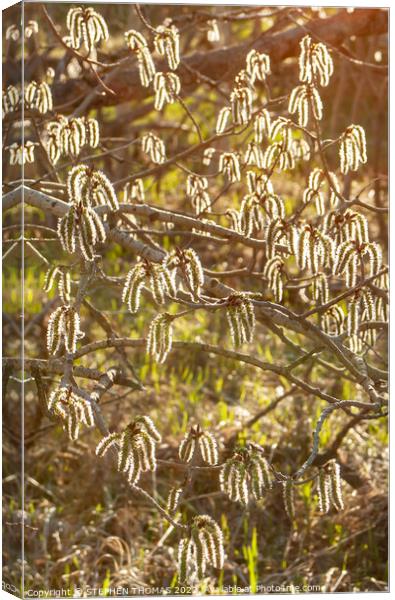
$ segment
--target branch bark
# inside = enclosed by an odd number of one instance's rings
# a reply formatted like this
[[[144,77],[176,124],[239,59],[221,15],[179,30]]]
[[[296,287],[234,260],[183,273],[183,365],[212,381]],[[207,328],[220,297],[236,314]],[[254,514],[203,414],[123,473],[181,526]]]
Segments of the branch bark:
[[[378,402],[379,400],[373,380],[377,374],[359,357],[355,355],[343,345],[341,340],[327,335],[316,325],[304,318],[295,314],[281,306],[270,302],[263,302],[255,301],[257,321],[265,322],[268,318],[275,324],[303,335],[316,345],[323,346],[341,362],[356,379],[371,398],[372,402]],[[68,209],[68,204],[51,196],[25,186],[21,186],[7,193],[3,198],[3,208],[10,208],[19,202],[22,194],[24,202],[41,209],[50,211],[57,216],[62,216]],[[108,231],[109,238],[122,246],[131,250],[141,256],[155,262],[160,262],[164,259],[165,253],[150,247],[132,237],[127,233],[113,229]],[[207,294],[219,298],[225,298],[234,293],[234,289],[222,283],[215,278],[205,277],[204,288]],[[384,375],[380,372],[380,378]]]

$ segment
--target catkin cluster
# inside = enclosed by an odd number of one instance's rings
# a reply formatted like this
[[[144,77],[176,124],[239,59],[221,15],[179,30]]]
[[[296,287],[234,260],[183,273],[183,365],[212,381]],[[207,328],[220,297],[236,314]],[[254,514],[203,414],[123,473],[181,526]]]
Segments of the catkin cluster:
[[[54,266],[49,268],[45,276],[44,287],[44,292],[49,292],[52,288],[55,283],[57,283],[58,291],[62,303],[66,305],[70,303],[71,293],[71,281],[70,272],[68,268],[63,266]]]
[[[226,176],[230,183],[233,183],[241,180],[240,162],[239,157],[236,153],[229,152],[221,153],[219,160],[219,172]]]
[[[146,259],[137,262],[127,274],[122,296],[122,301],[127,303],[129,311],[133,313],[137,312],[140,306],[141,294],[145,281],[149,282],[151,292],[156,303],[160,305],[164,304],[166,294],[172,296],[177,296],[177,291],[175,281],[175,271],[167,268],[166,258],[161,265],[152,263]]]
[[[336,510],[343,510],[344,506],[341,487],[340,467],[336,460],[331,460],[323,467],[319,469],[317,488],[320,512],[324,513],[328,513],[328,512],[332,503]]]
[[[52,392],[49,398],[48,405],[48,410],[65,421],[65,427],[71,440],[77,440],[80,427],[82,425],[89,427],[94,427],[94,416],[91,402],[72,390],[72,386],[61,386]]]
[[[328,276],[324,273],[320,272],[315,275],[313,279],[312,288],[312,295],[317,304],[320,305],[326,304],[329,300],[329,287]]]
[[[321,120],[323,116],[323,106],[321,98],[317,89],[313,84],[304,84],[296,87],[292,90],[289,101],[288,110],[291,115],[297,113],[298,119],[298,124],[302,127],[306,127],[308,124],[310,112],[316,120]]]
[[[195,428],[193,425],[186,434],[179,447],[179,453],[180,459],[184,462],[190,462],[196,458],[196,453],[198,450],[202,461],[210,465],[215,465],[218,461],[218,445],[216,439],[210,432],[203,431],[198,424]]]
[[[252,114],[252,106],[253,96],[250,88],[244,85],[238,85],[232,90],[230,97],[232,118],[234,123],[242,125],[250,122]]]
[[[164,266],[168,269],[172,269],[177,268],[182,277],[188,291],[191,295],[194,301],[198,301],[201,293],[201,289],[204,284],[204,274],[202,265],[199,256],[195,250],[191,248],[184,249],[176,248],[166,256],[163,262]]]
[[[181,85],[179,77],[174,73],[168,72],[170,73],[156,72],[154,79],[155,101],[154,105],[156,110],[161,110],[166,103],[172,103],[176,101],[181,89]]]
[[[95,118],[77,117],[68,118],[60,114],[56,120],[48,123],[47,128],[47,136],[46,147],[51,164],[56,165],[61,156],[68,156],[75,158],[79,155],[84,146],[88,146],[92,148],[97,148],[99,144],[99,126],[98,122]]]
[[[387,304],[380,295],[376,295],[368,288],[364,288],[356,291],[347,301],[347,315],[345,315],[343,309],[339,306],[332,306],[321,316],[321,326],[323,331],[328,334],[337,336],[345,333],[348,337],[349,348],[355,353],[358,354],[363,353],[364,345],[373,346],[377,337],[377,331],[374,326],[375,320],[380,320],[384,322],[388,320]],[[329,291],[326,295],[319,298],[322,303],[328,302]],[[361,324],[366,325],[361,331]]]
[[[166,509],[170,514],[174,514],[176,511],[180,502],[182,496],[183,490],[183,488],[175,486],[173,486],[170,490],[167,498],[166,505]]]
[[[263,82],[265,81],[268,74],[270,74],[270,59],[268,55],[263,53],[259,53],[257,50],[253,49],[247,54],[246,61],[246,71],[249,77],[252,84],[254,84],[256,80]]]
[[[106,236],[105,228],[102,220],[94,207],[99,206],[106,206],[109,210],[116,211],[119,207],[117,196],[111,183],[104,173],[92,169],[85,165],[79,165],[72,168],[69,174],[67,182],[67,190],[71,206],[68,211],[58,222],[58,235],[64,250],[70,253],[75,253],[77,242],[84,259],[92,262],[95,258],[95,248],[96,244],[105,242]]]
[[[137,178],[134,180],[129,182],[124,186],[123,193],[123,202],[126,204],[132,200],[136,200],[137,202],[142,203],[145,201],[145,194],[143,181],[141,178]]]
[[[140,477],[143,472],[156,470],[156,444],[161,441],[161,437],[150,417],[146,416],[138,416],[135,420],[128,425],[122,433],[111,433],[103,438],[98,445],[96,449],[96,454],[101,457],[113,446],[117,446],[118,454],[118,470],[128,474],[128,480],[133,486],[137,483]]]
[[[324,314],[322,315],[320,324],[323,331],[329,335],[339,336],[344,330],[345,318],[343,309],[339,306],[335,305],[326,310]]]
[[[165,146],[163,140],[150,131],[142,137],[141,141],[142,147],[142,151],[149,156],[152,161],[156,164],[161,164],[165,162],[166,158],[166,151]]]
[[[221,108],[218,114],[216,125],[216,132],[217,134],[221,134],[226,131],[228,125],[228,121],[232,111],[230,107],[225,107]]]
[[[330,54],[326,46],[322,42],[315,43],[308,34],[300,42],[301,51],[299,57],[299,77],[301,82],[308,84],[319,84],[324,87],[328,85],[330,78],[333,73],[333,62]]]
[[[80,328],[80,318],[78,313],[73,306],[67,305],[62,305],[52,312],[49,319],[47,329],[47,349],[50,354],[55,354],[59,349],[63,340],[66,351],[71,354],[76,353],[77,341],[84,335]]]
[[[254,306],[251,300],[246,294],[240,293],[235,293],[228,297],[226,304],[226,313],[234,347],[236,348],[245,343],[249,343],[252,341],[255,327],[255,315]]]
[[[264,277],[267,277],[269,287],[272,291],[275,299],[277,303],[281,303],[283,296],[283,291],[284,283],[283,285],[284,262],[282,258],[278,256],[274,256],[267,261],[263,273]]]
[[[266,137],[267,139],[270,135],[271,129],[271,117],[269,111],[265,109],[261,109],[256,115],[253,122],[254,130],[254,141],[258,144],[262,143]]]
[[[53,102],[51,90],[47,82],[42,82],[39,84],[35,81],[31,81],[25,88],[24,95],[26,109],[36,109],[41,114],[45,114],[53,109]]]
[[[155,65],[150,51],[148,45],[148,43],[143,34],[135,30],[130,30],[125,33],[125,40],[128,47],[135,55],[137,59],[140,79],[141,83],[144,87],[148,87],[153,80],[156,72]]]
[[[320,216],[324,216],[326,211],[324,197],[323,188],[325,181],[325,174],[323,170],[316,167],[309,175],[308,186],[305,190],[303,196],[303,202],[307,204],[314,201],[317,214]],[[330,183],[330,200],[331,206],[335,208],[338,203],[338,195],[340,192],[340,186],[335,173],[329,171]]]
[[[67,15],[66,24],[69,31],[69,37],[65,40],[73,49],[79,49],[83,43],[88,53],[95,48],[98,43],[102,40],[106,41],[109,37],[108,27],[103,17],[93,7],[78,7],[70,9]]]
[[[360,213],[355,212],[350,209],[343,211],[340,210],[336,211],[330,211],[325,217],[323,227],[324,232],[331,236],[337,247],[344,242],[355,240],[361,244],[369,242],[369,238],[368,223],[366,217]]]
[[[287,249],[289,254],[297,255],[299,244],[299,231],[297,226],[288,219],[278,217],[270,220],[266,230],[266,255],[268,259],[273,258],[277,252],[277,245],[280,244],[284,245]]]
[[[264,196],[270,196],[274,195],[274,189],[272,184],[268,176],[264,173],[258,173],[253,170],[247,170],[246,174],[247,184],[248,190],[250,194],[257,194],[260,198]],[[283,211],[283,207],[279,213],[280,215]]]
[[[9,113],[13,112],[19,109],[20,105],[20,99],[21,101],[19,89],[13,85],[8,85],[6,89],[2,91],[2,104],[3,118]]]
[[[348,303],[347,324],[347,332],[349,336],[358,335],[360,323],[364,321],[375,321],[376,317],[376,306],[372,292],[366,287],[365,289],[359,290],[351,296]]]
[[[58,227],[57,231],[63,250],[71,254],[75,252],[78,245],[82,255],[86,261],[95,261],[95,246],[99,243],[104,243],[106,236],[105,228],[102,221],[96,211],[89,206],[84,206],[81,204],[71,206],[65,216],[58,221]]]
[[[363,164],[367,162],[367,158],[366,139],[364,130],[361,126],[352,124],[345,131],[341,136],[339,153],[340,157],[340,168],[342,173],[346,174],[350,171],[357,171],[359,164]]]
[[[162,363],[165,361],[172,347],[172,323],[175,317],[167,312],[159,315],[151,322],[147,338],[147,354],[157,362]]]
[[[190,526],[190,530],[189,535],[180,541],[178,553],[179,573],[179,582],[193,582],[203,578],[209,565],[220,570],[224,563],[223,534],[217,523],[209,515],[200,515],[194,517]]]
[[[315,275],[324,267],[332,268],[334,249],[333,240],[319,229],[307,223],[302,229],[299,236],[297,258],[299,268],[303,269],[307,268]]]
[[[257,233],[267,230],[271,223],[279,223],[285,216],[285,209],[283,201],[279,196],[267,190],[255,191],[244,196],[240,206],[240,210],[230,209],[226,211],[227,216],[230,217],[232,228],[236,231],[248,237],[259,234]],[[258,190],[258,184],[255,189]]]
[[[245,447],[238,448],[231,457],[226,461],[221,469],[220,476],[220,483],[221,489],[233,502],[240,502],[245,505],[249,504],[250,499],[260,500],[264,495],[272,486],[269,463],[263,455],[263,450],[257,445],[253,444],[249,444]]]
[[[263,168],[269,171],[272,171],[277,168],[280,172],[287,169],[293,169],[295,166],[295,160],[293,138],[292,133],[293,125],[292,121],[283,117],[279,117],[271,123],[270,136],[269,135],[271,142],[264,153],[263,160]]]
[[[259,144],[255,141],[249,143],[247,147],[244,157],[244,161],[245,165],[251,166],[255,166],[262,170],[263,166],[263,162],[264,156],[261,148]]]
[[[164,25],[157,26],[154,38],[154,46],[159,55],[166,57],[170,70],[176,70],[180,61],[180,49],[179,51],[180,39],[178,30],[173,24],[168,27]]]
[[[262,230],[264,221],[262,214],[260,198],[256,193],[244,196],[241,203],[239,212],[234,208],[227,209],[226,214],[230,219],[232,229],[239,233],[248,237]]]
[[[293,139],[291,147],[291,153],[296,161],[304,160],[305,161],[309,161],[311,157],[311,149],[309,143],[305,139],[301,138],[296,138],[298,139]]]
[[[356,240],[349,240],[338,245],[336,252],[334,262],[333,271],[335,275],[345,275],[347,286],[353,287],[357,281],[358,267],[363,266],[363,260],[366,256],[368,260],[370,271],[370,275],[374,275],[378,273],[382,265],[382,255],[380,246],[375,242],[360,242]]]
[[[33,163],[35,159],[34,151],[37,144],[31,141],[28,141],[21,145],[15,142],[10,145],[4,148],[9,151],[9,155],[10,165],[23,165],[27,163]]]
[[[208,181],[206,177],[193,174],[189,174],[187,179],[186,188],[186,192],[197,215],[199,215],[204,212],[211,212],[211,206],[210,197],[207,191],[208,185]]]

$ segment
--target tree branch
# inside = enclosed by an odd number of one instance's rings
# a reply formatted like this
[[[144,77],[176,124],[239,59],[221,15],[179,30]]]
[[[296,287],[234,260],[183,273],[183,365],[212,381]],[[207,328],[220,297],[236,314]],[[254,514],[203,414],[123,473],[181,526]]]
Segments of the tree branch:
[[[246,55],[251,48],[251,41],[206,52],[196,52],[184,58],[183,62],[186,66],[180,65],[178,70],[182,83],[183,92],[190,94],[201,84],[202,77],[207,77],[216,82],[223,81],[232,81],[237,73],[244,65]],[[355,9],[353,14],[341,9],[335,16],[324,19],[318,18],[310,22],[308,27],[311,35],[337,47],[352,36],[361,37],[386,33],[388,29],[388,14],[386,10],[372,9]],[[117,95],[97,96],[91,100],[91,106],[114,105],[130,100],[139,101],[147,97],[147,90],[141,86],[138,69],[126,62],[114,68],[103,80]],[[269,54],[272,63],[277,65],[287,58],[298,55],[300,39],[306,34],[305,26],[298,26],[291,29],[269,35],[264,33],[255,40],[254,47],[260,52]],[[91,89],[83,80],[73,80],[64,84],[58,82],[54,87],[54,97],[57,102],[66,102],[77,94],[86,93]],[[166,61],[157,61],[157,71],[166,71]]]

